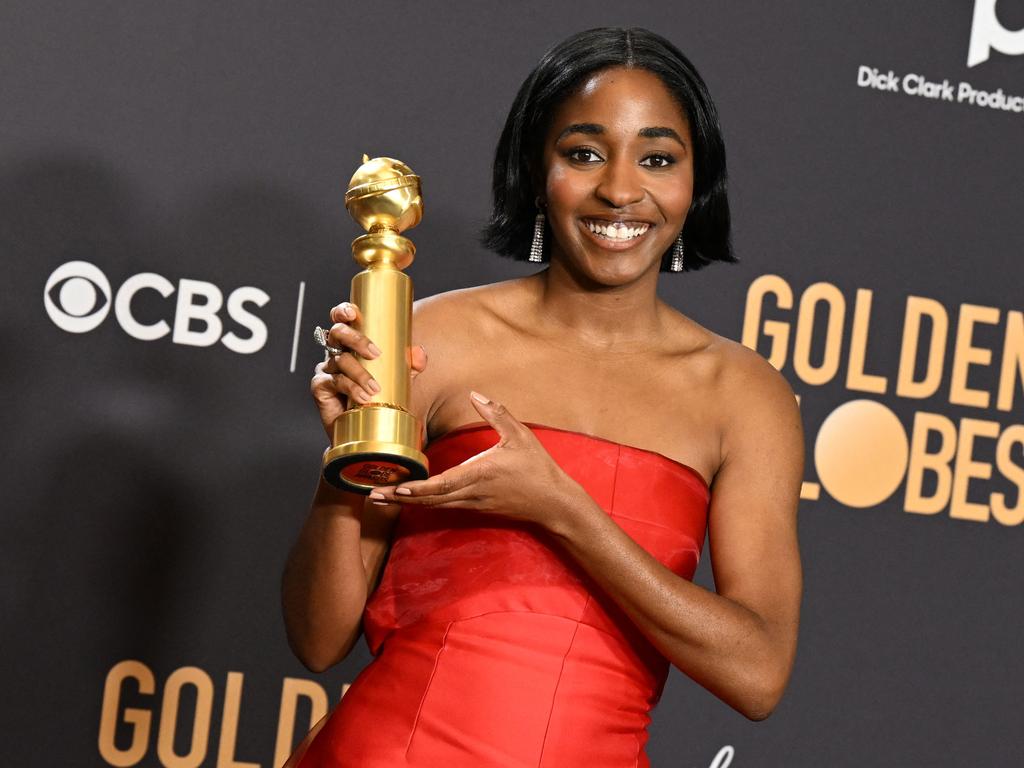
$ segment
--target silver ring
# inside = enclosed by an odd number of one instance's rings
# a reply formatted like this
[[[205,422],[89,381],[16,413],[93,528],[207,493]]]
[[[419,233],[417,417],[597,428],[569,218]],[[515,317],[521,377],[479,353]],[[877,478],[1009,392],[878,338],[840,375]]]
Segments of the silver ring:
[[[328,344],[327,332],[321,327],[317,326],[314,331],[314,339],[316,343],[324,348],[330,355],[335,356],[343,354],[344,350],[340,348],[334,347]]]

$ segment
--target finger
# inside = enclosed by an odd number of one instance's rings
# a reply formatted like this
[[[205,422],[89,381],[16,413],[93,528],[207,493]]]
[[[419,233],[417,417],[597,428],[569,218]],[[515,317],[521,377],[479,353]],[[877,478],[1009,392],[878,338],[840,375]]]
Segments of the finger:
[[[319,366],[317,372],[312,378],[310,382],[310,392],[317,400],[321,400],[323,395],[329,393],[333,386],[330,375],[322,372]]]
[[[408,504],[426,507],[433,509],[469,509],[481,511],[481,503],[476,497],[468,496],[464,498],[442,497],[427,497],[410,502],[404,502]]]
[[[409,495],[396,495],[396,489],[388,488],[377,488],[370,495],[371,502],[381,504],[392,504],[413,505],[437,508],[479,508],[481,500],[468,488],[460,489],[451,493],[415,496]]]
[[[381,353],[380,349],[360,331],[345,323],[334,323],[328,333],[328,340],[331,345],[337,347],[342,347],[356,351],[365,358],[370,359],[378,357]]]
[[[321,367],[326,364],[321,364],[316,367],[318,371],[311,381],[311,392],[318,401],[326,403],[331,399],[337,399],[339,394],[344,395],[362,404],[368,403],[372,399],[372,395],[355,381],[343,374],[326,371]]]
[[[451,508],[478,509],[480,505],[479,499],[465,489],[453,494],[414,497],[406,495],[395,495],[396,487],[377,487],[368,496],[370,503],[381,506],[392,506],[400,504],[426,506],[434,508]]]
[[[342,302],[331,309],[330,316],[333,323],[358,323],[362,321],[362,316],[361,312],[357,306],[350,302]]]
[[[346,405],[338,395],[330,376],[323,374],[319,374],[312,379],[310,386],[310,391],[320,413],[321,419],[325,428],[330,434],[330,426],[339,415],[346,409]]]
[[[498,433],[501,439],[500,443],[505,444],[510,440],[522,436],[523,432],[528,432],[527,428],[513,416],[502,404],[494,402],[483,395],[471,390],[470,395],[471,403],[484,420],[488,422]]]
[[[420,345],[410,347],[410,365],[412,378],[425,370],[427,363],[427,356],[425,348]]]
[[[333,374],[334,386],[337,392],[347,394],[349,398],[354,400],[362,404],[367,404],[372,400],[373,395],[357,383],[343,374]]]
[[[379,507],[390,507],[397,510],[401,507],[397,502],[385,500],[383,496],[376,491],[372,491],[368,497],[368,501],[372,504]]]
[[[355,382],[365,391],[372,394],[377,394],[382,390],[379,384],[356,357],[350,353],[346,352],[341,355],[333,356],[328,360],[324,370],[331,374],[343,374]]]
[[[389,498],[408,503],[422,503],[421,499],[431,497],[453,497],[460,496],[473,485],[479,475],[477,467],[463,463],[425,480],[411,481],[397,485],[389,494]]]

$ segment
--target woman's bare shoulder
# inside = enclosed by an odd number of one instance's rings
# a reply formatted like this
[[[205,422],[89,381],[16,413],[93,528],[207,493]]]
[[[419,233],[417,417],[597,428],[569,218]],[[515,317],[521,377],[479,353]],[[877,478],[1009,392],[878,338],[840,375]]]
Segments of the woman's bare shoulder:
[[[675,357],[674,381],[684,381],[692,403],[700,403],[696,416],[690,405],[679,421],[691,426],[692,435],[688,437],[688,450],[700,443],[700,435],[713,435],[706,457],[710,476],[717,477],[722,466],[729,458],[735,464],[739,456],[762,453],[766,444],[778,445],[784,442],[794,465],[801,464],[801,419],[798,403],[787,379],[759,353],[734,340],[716,333],[687,320],[688,348]]]
[[[413,308],[414,333],[427,337],[442,336],[449,339],[466,332],[471,332],[476,336],[487,330],[487,324],[500,318],[503,309],[524,299],[526,290],[521,279],[504,281],[442,292],[416,301]]]
[[[722,383],[731,391],[738,394],[743,392],[773,401],[781,397],[790,400],[796,399],[786,378],[762,355],[739,342],[719,336],[716,342],[716,346],[721,363]]]
[[[797,410],[795,396],[787,379],[759,353],[734,340],[716,333],[685,316],[678,315],[677,348],[672,356],[676,367],[675,374],[692,383],[704,396],[702,400],[722,430],[727,430],[729,424],[742,425],[748,418],[764,418],[773,413],[791,419]]]
[[[414,304],[412,329],[413,343],[424,347],[428,362],[426,370],[418,376],[413,390],[416,413],[421,414],[430,424],[438,409],[469,381],[482,356],[488,355],[505,343],[508,325],[502,322],[503,307],[520,300],[522,289],[515,280],[448,291],[418,300]]]
[[[801,431],[801,419],[798,402],[790,384],[783,374],[757,352],[736,341],[717,335],[711,348],[716,359],[717,377],[716,386],[720,432],[723,450],[727,453],[741,443],[759,441],[787,434],[794,435],[794,456]]]
[[[678,325],[674,338],[678,339],[676,353],[677,359],[698,364],[714,385],[732,390],[740,390],[750,386],[765,387],[775,390],[782,386],[791,397],[792,393],[784,377],[763,356],[739,342],[719,334],[703,326],[691,318],[675,311],[675,321]]]

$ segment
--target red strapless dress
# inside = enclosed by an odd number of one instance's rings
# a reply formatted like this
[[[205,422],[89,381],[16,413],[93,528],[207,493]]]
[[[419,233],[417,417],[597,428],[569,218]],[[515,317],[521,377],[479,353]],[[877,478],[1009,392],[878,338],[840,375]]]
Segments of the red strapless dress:
[[[382,581],[365,608],[364,629],[374,659],[360,674],[301,759],[301,768],[422,766],[426,768],[544,767],[629,768],[649,765],[645,752],[650,709],[659,700],[669,665],[626,616],[550,538],[535,528],[482,513],[409,507],[402,511]],[[529,424],[556,462],[636,541],[679,576],[692,579],[705,535],[709,489],[697,471],[662,455],[579,433]],[[498,436],[488,424],[463,426],[430,443],[427,450],[432,473],[440,472],[495,444]]]

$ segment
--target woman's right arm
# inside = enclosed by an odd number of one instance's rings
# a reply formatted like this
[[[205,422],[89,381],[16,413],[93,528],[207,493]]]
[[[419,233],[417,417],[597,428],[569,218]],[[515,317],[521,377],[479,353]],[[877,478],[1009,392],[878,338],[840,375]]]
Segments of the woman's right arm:
[[[299,660],[311,671],[322,672],[345,658],[360,636],[362,614],[368,597],[377,581],[385,559],[398,509],[397,504],[384,507],[366,503],[366,497],[329,486],[321,477],[307,518],[286,563],[282,585],[282,604],[289,643]]]
[[[344,659],[360,636],[362,612],[383,568],[399,506],[370,504],[362,495],[336,489],[320,478],[308,516],[287,560],[282,581],[282,605],[289,644],[300,661],[313,672],[323,671]],[[325,431],[330,436],[334,420],[345,410],[345,396],[366,403],[376,391],[372,377],[348,350],[317,365],[310,387]],[[357,330],[360,319],[359,308],[344,302],[331,310],[330,345],[354,351],[366,359],[376,357],[380,351]],[[413,348],[411,356],[414,377],[427,366],[422,347]]]

